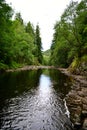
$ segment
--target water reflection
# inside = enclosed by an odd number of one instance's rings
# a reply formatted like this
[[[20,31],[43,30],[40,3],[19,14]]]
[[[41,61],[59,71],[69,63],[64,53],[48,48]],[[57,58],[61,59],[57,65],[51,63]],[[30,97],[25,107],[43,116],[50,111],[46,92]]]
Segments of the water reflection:
[[[1,124],[0,129],[3,130],[7,129],[8,130],[71,130],[71,123],[65,113],[66,112],[65,108],[64,103],[60,95],[61,95],[61,91],[56,91],[54,83],[54,79],[47,74],[43,73],[41,74],[42,71],[40,69],[37,73],[37,71],[31,71],[21,72],[17,74],[14,76],[12,72],[12,80],[11,77],[11,73],[10,76],[10,80],[8,76],[5,77],[8,77],[8,82],[4,84],[3,79],[1,83],[1,84],[4,88],[3,89],[5,93],[5,91],[6,85],[9,89],[10,88],[7,94],[11,96],[5,97],[4,98],[5,94],[4,92],[3,94],[4,96],[0,96],[3,100],[4,101],[3,103],[1,99],[1,103],[3,104],[2,107],[0,105],[0,120]],[[12,87],[12,83],[11,80],[16,82],[17,83],[13,82],[14,83],[13,86],[15,87]],[[11,92],[15,93],[15,91],[17,91],[16,95],[14,94],[12,94],[10,95]],[[58,85],[56,79],[55,81],[56,85]],[[17,88],[15,90],[15,88],[17,84]],[[13,89],[13,91],[11,90],[10,89]],[[19,81],[18,79],[19,76]]]
[[[39,94],[44,101],[46,97],[49,97],[52,90],[51,88],[52,86],[50,85],[52,85],[49,77],[45,75],[41,75],[39,83],[39,91],[38,89],[39,93]]]

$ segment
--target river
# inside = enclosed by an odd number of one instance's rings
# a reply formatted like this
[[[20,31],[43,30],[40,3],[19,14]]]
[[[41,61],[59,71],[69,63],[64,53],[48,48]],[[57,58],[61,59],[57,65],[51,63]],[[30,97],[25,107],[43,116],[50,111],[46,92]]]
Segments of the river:
[[[71,83],[70,79],[59,71],[58,70],[44,69],[39,69],[37,70],[31,70],[25,71],[11,72],[0,74],[0,130],[72,130],[72,124],[70,121],[69,117],[69,113],[67,109],[65,100],[64,99],[67,93],[70,91]]]

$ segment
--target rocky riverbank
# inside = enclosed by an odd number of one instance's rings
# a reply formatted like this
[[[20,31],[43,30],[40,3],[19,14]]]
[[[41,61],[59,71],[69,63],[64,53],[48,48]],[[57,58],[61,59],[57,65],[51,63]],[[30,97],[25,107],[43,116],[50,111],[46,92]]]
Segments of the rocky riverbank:
[[[62,68],[58,69],[63,73],[71,77],[72,82],[73,82],[71,91],[67,94],[66,98],[66,102],[69,110],[70,111],[70,115],[71,121],[72,121],[74,125],[74,129],[77,130],[87,130],[87,77],[85,76],[78,75],[74,75],[67,71],[69,70],[65,69],[60,69]]]

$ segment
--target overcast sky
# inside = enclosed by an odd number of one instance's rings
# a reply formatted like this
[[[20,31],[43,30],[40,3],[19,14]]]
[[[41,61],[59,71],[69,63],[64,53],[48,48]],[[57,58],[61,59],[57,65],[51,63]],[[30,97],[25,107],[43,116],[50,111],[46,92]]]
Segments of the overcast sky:
[[[64,10],[69,4],[71,0],[6,0],[7,3],[12,3],[12,7],[15,11],[16,12],[20,12],[24,21],[25,22],[29,22],[29,21],[35,26],[36,26],[38,22],[39,23],[41,35],[42,41],[42,45],[44,50],[45,50],[49,49],[52,41],[53,31],[54,24],[60,19],[60,17],[64,11]],[[75,0],[73,0],[75,1],[77,0]],[[81,0],[78,0],[79,1]]]

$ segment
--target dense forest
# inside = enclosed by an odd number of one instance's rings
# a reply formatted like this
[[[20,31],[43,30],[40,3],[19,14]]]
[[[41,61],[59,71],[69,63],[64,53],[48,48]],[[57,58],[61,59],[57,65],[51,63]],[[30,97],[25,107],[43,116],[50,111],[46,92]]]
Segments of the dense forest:
[[[0,0],[0,69],[14,68],[19,67],[23,65],[37,65],[42,64],[43,57],[41,52],[42,44],[40,34],[40,29],[38,24],[36,27],[36,29],[34,29],[34,28],[30,21],[26,24],[24,24],[24,22],[22,18],[20,13],[16,13],[14,20],[12,20],[12,16],[14,11],[12,10],[11,6],[8,5],[4,0]]]
[[[57,21],[54,27],[54,32],[53,39],[51,47],[51,53],[50,64],[53,65],[61,67],[71,67],[73,69],[72,71],[76,68],[87,70],[87,0],[82,0],[80,3],[71,1],[69,5],[65,10],[61,17],[60,21]]]
[[[34,27],[30,21],[26,24],[24,22],[20,13],[16,13],[15,16],[14,20],[12,20],[12,15],[13,17],[14,12],[11,6],[6,3],[5,0],[0,0],[0,69],[16,68],[25,65],[42,65],[40,64],[48,65],[52,65],[60,67],[65,67],[78,68],[78,67],[82,69],[87,70],[87,2],[86,0],[82,0],[80,3],[71,1],[69,5],[64,11],[59,22],[58,20],[54,26],[54,33],[52,42],[51,49],[46,51],[47,52],[42,52],[42,42],[40,34],[40,28],[38,24],[37,25],[35,29]]]

